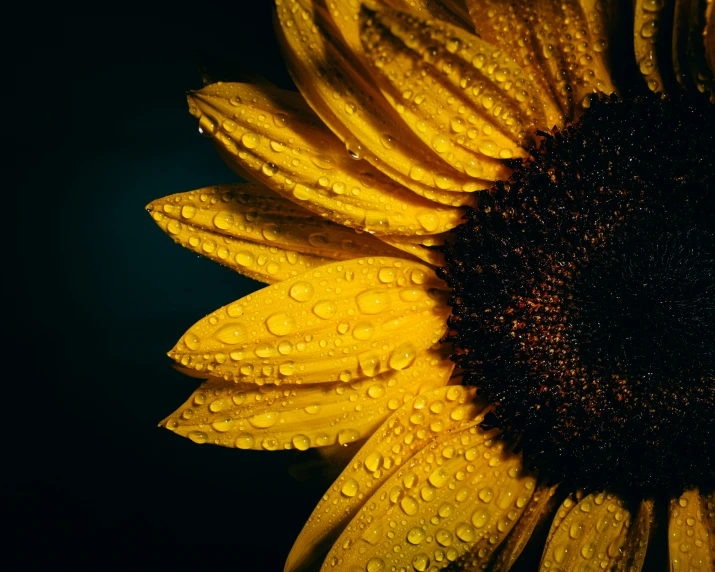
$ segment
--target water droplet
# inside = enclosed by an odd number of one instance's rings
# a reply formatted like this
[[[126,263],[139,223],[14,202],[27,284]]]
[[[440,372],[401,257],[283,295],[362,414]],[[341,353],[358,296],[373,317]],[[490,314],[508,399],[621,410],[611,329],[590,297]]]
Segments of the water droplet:
[[[292,442],[294,447],[299,450],[304,451],[310,448],[311,443],[310,442],[310,438],[305,435],[299,434],[292,437]]]
[[[382,572],[385,568],[385,562],[380,558],[376,557],[370,559],[367,563],[367,572]]]
[[[397,370],[403,370],[411,366],[414,362],[416,358],[416,354],[417,350],[413,344],[409,342],[401,344],[395,349],[390,358],[388,364],[390,368]]]
[[[440,467],[430,473],[428,478],[429,482],[436,488],[440,488],[446,484],[449,479],[449,475],[444,468]]]
[[[241,143],[248,149],[253,149],[257,147],[260,143],[260,138],[257,134],[250,132],[245,132],[241,138]]]
[[[180,233],[182,229],[182,225],[178,220],[172,219],[167,225],[167,230],[170,234],[174,234],[175,235]]]
[[[356,297],[356,302],[360,312],[367,315],[379,314],[389,307],[391,301],[389,292],[378,289],[371,289],[363,292]]]
[[[284,376],[288,376],[292,375],[295,371],[295,364],[291,361],[287,361],[279,365],[279,373]]]
[[[407,536],[407,540],[410,544],[417,545],[424,541],[426,534],[423,528],[419,527],[415,527],[408,531]]]
[[[337,305],[334,301],[330,300],[323,300],[318,302],[313,306],[312,310],[315,315],[323,319],[329,319],[335,316],[337,309]]]
[[[238,251],[235,256],[235,260],[239,265],[244,266],[251,266],[255,261],[254,255],[248,251]]]
[[[200,339],[194,333],[188,332],[184,337],[184,342],[187,347],[191,350],[197,350],[200,346]]]
[[[248,338],[248,332],[245,326],[239,323],[229,323],[218,329],[213,335],[215,339],[226,344],[233,345],[243,342]]]
[[[376,399],[383,397],[385,394],[385,388],[384,384],[380,383],[375,383],[368,388],[367,392],[370,397]]]
[[[361,369],[366,376],[373,377],[379,373],[380,367],[380,358],[378,354],[371,351],[358,354],[358,362]]]
[[[309,282],[305,281],[300,281],[291,286],[289,291],[289,295],[295,300],[299,302],[305,302],[311,299],[314,293],[314,287]]]
[[[362,321],[355,324],[352,334],[354,338],[360,341],[365,341],[371,339],[373,336],[375,331],[374,327],[371,323]]]
[[[484,487],[479,490],[478,495],[479,499],[485,503],[489,503],[492,499],[494,494],[492,489],[489,487]]]
[[[203,444],[207,442],[208,438],[206,433],[199,431],[193,431],[187,434],[189,439],[198,444]]]
[[[425,572],[428,568],[430,564],[430,560],[428,556],[423,553],[419,553],[413,557],[412,561],[412,565],[414,569],[418,572]]]
[[[186,219],[190,219],[194,217],[197,211],[196,207],[193,205],[184,205],[181,210],[181,216]]]
[[[469,542],[473,541],[476,536],[476,532],[474,527],[466,522],[463,522],[458,524],[455,530],[456,534],[458,538],[465,542]]]
[[[259,414],[255,415],[249,418],[250,424],[257,428],[267,428],[271,427],[276,424],[279,418],[280,414],[276,412],[269,411]]]
[[[266,325],[268,330],[273,334],[277,336],[285,336],[295,331],[296,327],[295,319],[292,315],[285,312],[279,312],[274,314],[273,314],[266,319]]]
[[[438,543],[443,546],[450,546],[453,542],[453,534],[449,531],[445,529],[440,529],[435,533],[435,538]]]
[[[267,163],[264,163],[261,170],[267,177],[272,177],[277,173],[279,169],[278,168],[275,164],[270,162],[265,162]]]
[[[352,497],[356,495],[359,490],[359,484],[354,478],[346,479],[341,488],[341,493],[347,497]]]
[[[390,283],[394,281],[397,276],[397,272],[395,268],[388,267],[384,267],[379,270],[378,274],[378,278],[381,282],[386,283]]]
[[[338,432],[338,442],[342,445],[346,445],[355,441],[359,439],[360,436],[357,430],[353,429],[344,429]]]
[[[373,451],[365,458],[364,465],[367,470],[373,473],[379,469],[383,458],[382,454],[378,451]]]
[[[242,449],[250,449],[254,447],[255,443],[255,438],[251,434],[247,433],[241,433],[236,439],[235,444],[237,448]]]
[[[477,528],[483,528],[488,522],[490,518],[490,513],[485,509],[477,509],[472,515],[471,520],[473,525]]]
[[[405,495],[400,501],[400,505],[402,509],[408,516],[412,516],[416,514],[419,509],[419,505],[418,501],[409,495]]]

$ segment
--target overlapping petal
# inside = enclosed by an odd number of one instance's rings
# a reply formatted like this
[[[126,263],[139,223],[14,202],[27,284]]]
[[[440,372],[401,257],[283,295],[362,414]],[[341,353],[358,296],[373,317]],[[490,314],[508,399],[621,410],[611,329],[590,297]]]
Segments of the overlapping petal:
[[[444,237],[440,235],[431,235],[429,236],[417,236],[413,237],[395,236],[380,236],[379,239],[386,243],[423,261],[433,266],[444,266],[444,255],[439,249],[444,243]]]
[[[216,83],[188,95],[190,110],[199,120],[200,128],[220,145],[225,154],[252,177],[286,198],[321,216],[343,225],[380,234],[430,234],[420,222],[425,217],[431,222],[437,220],[438,233],[458,225],[462,213],[461,209],[436,204],[396,184],[369,164],[352,159],[340,142],[298,98],[297,94],[264,86],[259,87],[237,83]]]
[[[697,489],[686,490],[679,498],[671,500],[668,524],[668,544],[670,559],[670,570],[674,572],[683,572],[687,570],[701,570],[710,572],[715,570],[715,530],[713,526],[715,522],[715,507],[711,497],[701,497]]]
[[[606,59],[608,44],[606,27],[608,12],[604,10],[601,2],[590,0],[564,2],[555,0],[503,2],[499,0],[466,0],[478,36],[507,52],[527,74],[539,88],[538,96],[545,106],[548,127],[562,127],[564,119],[569,120],[578,116],[581,107],[589,104],[591,94],[595,92],[612,93],[615,89],[611,81]]]
[[[288,200],[258,185],[244,184],[228,184],[168,196],[152,202],[147,208],[161,228],[179,244],[249,277],[269,283],[282,281],[314,268],[334,261],[369,256],[405,257],[405,249],[396,248],[368,233],[357,233],[351,229],[320,218]],[[424,259],[419,250],[414,253],[417,258]],[[423,237],[414,240],[430,240]]]
[[[661,28],[665,3],[660,1],[646,0],[636,0],[634,4],[634,27],[633,32],[635,56],[639,71],[643,76],[649,88],[653,91],[662,91],[664,87],[662,74],[663,64],[660,60],[661,52],[658,48],[658,39],[662,33]]]
[[[422,20],[411,14],[382,7],[375,11],[364,9],[361,15],[363,45],[374,76],[385,97],[419,138],[454,168],[470,176],[493,180],[508,178],[510,170],[500,159],[524,157],[527,153],[522,149],[532,143],[534,131],[545,124],[544,110],[536,96],[536,89],[520,67],[498,48],[461,29],[443,22]]]
[[[177,411],[162,422],[163,426],[196,442],[246,449],[269,450],[297,449],[304,450],[313,447],[324,447],[338,443],[344,445],[366,438],[394,411],[417,395],[425,393],[448,383],[454,365],[445,354],[435,351],[429,351],[419,355],[413,366],[406,370],[386,372],[373,378],[346,383],[340,382],[283,386],[246,384],[212,378],[203,383]]]
[[[493,572],[508,572],[522,552],[537,527],[543,526],[546,519],[556,507],[556,500],[555,493],[559,485],[548,486],[541,484],[536,487],[523,512],[500,548],[494,561],[491,565]]]
[[[409,464],[394,473],[370,496],[334,544],[323,565],[323,570],[347,570],[357,568],[378,570],[405,569],[426,570],[432,566],[441,568],[468,555],[465,564],[468,568],[485,565],[518,519],[533,493],[535,478],[521,473],[521,459],[502,450],[505,444],[476,425],[482,418],[475,418],[469,428],[443,433],[411,459]]]
[[[177,362],[212,376],[247,383],[323,383],[372,377],[390,370],[401,371],[413,365],[417,356],[438,341],[444,332],[450,310],[446,303],[445,287],[430,268],[420,263],[396,258],[362,258],[329,264],[296,277],[270,286],[213,312],[190,328],[169,354]]]
[[[688,89],[703,92],[709,92],[715,102],[715,87],[714,70],[708,65],[705,42],[707,27],[706,5],[710,3],[697,0],[675,0],[675,10],[673,18],[673,38],[672,42],[673,56],[673,66],[677,80]]]
[[[472,204],[473,198],[463,190],[472,191],[479,187],[479,182],[456,171],[434,154],[406,127],[397,113],[387,104],[379,91],[366,78],[370,76],[355,56],[345,52],[341,34],[332,23],[331,16],[309,0],[278,0],[276,4],[280,30],[291,72],[301,92],[319,116],[345,143],[348,150],[357,158],[363,158],[393,179],[420,195],[447,205]],[[480,188],[489,188],[489,184],[483,181]]]
[[[434,485],[424,483],[417,487],[417,481],[412,481],[410,469],[414,464],[415,455],[443,436],[458,433],[478,422],[480,406],[475,403],[474,390],[458,386],[448,386],[420,395],[407,402],[390,417],[373,435],[356,455],[352,462],[328,490],[316,507],[295,543],[286,563],[286,571],[301,570],[325,553],[340,533],[361,508],[399,471],[401,481],[416,492],[422,489],[428,498]],[[379,530],[367,528],[358,543],[351,542],[345,547],[362,542],[375,546],[380,539]],[[398,501],[405,497],[397,491]],[[384,528],[389,525],[383,521]]]
[[[619,497],[610,493],[591,493],[576,503],[570,496],[564,501],[554,518],[541,562],[539,570],[576,570],[580,566],[591,566],[604,569],[614,569],[617,564],[624,562],[632,555],[624,553],[623,547],[626,545],[631,527],[631,514]],[[634,528],[640,539],[642,526],[638,526]]]

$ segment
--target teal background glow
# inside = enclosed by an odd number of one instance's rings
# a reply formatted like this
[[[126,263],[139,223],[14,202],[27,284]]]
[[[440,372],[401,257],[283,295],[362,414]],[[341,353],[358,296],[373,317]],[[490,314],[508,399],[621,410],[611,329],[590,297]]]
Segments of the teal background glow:
[[[6,366],[9,465],[3,472],[4,521],[10,528],[10,558],[27,570],[42,562],[65,563],[76,569],[108,570],[118,568],[281,570],[290,546],[323,490],[324,482],[301,483],[287,475],[297,453],[245,452],[195,444],[157,427],[157,423],[182,403],[199,383],[174,371],[166,353],[196,319],[262,286],[174,244],[143,209],[152,200],[173,193],[239,180],[221,161],[208,141],[198,134],[196,120],[189,115],[184,92],[201,87],[196,65],[196,52],[233,57],[281,87],[292,87],[280,56],[272,28],[270,1],[209,3],[156,7],[148,5],[63,5],[50,12],[38,6],[17,9],[8,20],[21,30],[9,74],[18,127],[7,130],[16,175],[4,188],[16,210],[9,229],[15,245],[5,263],[5,278],[14,292],[4,296],[12,327]]]

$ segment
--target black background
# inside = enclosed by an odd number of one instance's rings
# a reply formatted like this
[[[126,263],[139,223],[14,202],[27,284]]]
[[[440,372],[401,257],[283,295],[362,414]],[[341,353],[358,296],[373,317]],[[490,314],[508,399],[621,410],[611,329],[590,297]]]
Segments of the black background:
[[[5,560],[16,561],[14,569],[32,569],[41,564],[69,564],[74,569],[142,568],[281,570],[289,549],[326,484],[317,480],[302,483],[287,474],[297,455],[291,452],[264,453],[200,446],[156,426],[188,397],[198,382],[173,371],[166,353],[191,324],[211,311],[262,286],[174,244],[143,210],[147,202],[165,195],[238,180],[197,132],[197,121],[189,115],[184,92],[201,87],[196,54],[229,56],[283,87],[291,87],[273,32],[270,1],[229,3],[204,2],[160,7],[148,4],[86,4],[16,7],[6,17],[6,122],[4,302],[6,320],[4,374],[5,448],[2,490]]]

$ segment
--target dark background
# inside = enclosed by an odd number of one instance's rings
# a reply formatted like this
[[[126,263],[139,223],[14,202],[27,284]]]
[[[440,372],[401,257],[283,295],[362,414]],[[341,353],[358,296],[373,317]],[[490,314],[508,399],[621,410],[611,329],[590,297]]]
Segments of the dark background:
[[[271,2],[262,0],[165,6],[120,3],[14,7],[5,23],[7,97],[5,136],[5,249],[4,266],[6,334],[4,372],[6,418],[2,486],[4,561],[18,559],[13,569],[32,569],[41,564],[69,564],[74,569],[142,568],[280,570],[296,535],[323,491],[324,482],[300,482],[287,473],[297,457],[291,452],[263,453],[197,445],[156,425],[184,401],[199,383],[174,371],[166,353],[191,324],[213,310],[262,286],[174,244],[143,209],[151,200],[170,194],[238,180],[198,133],[196,120],[189,115],[184,92],[202,87],[195,58],[223,55],[238,60],[283,88],[292,85],[283,64],[272,27]]]

